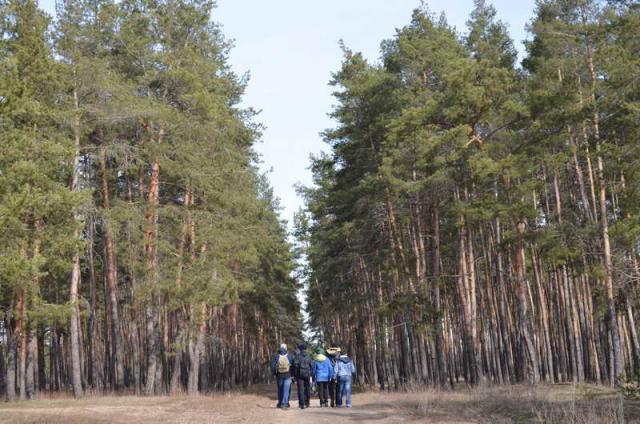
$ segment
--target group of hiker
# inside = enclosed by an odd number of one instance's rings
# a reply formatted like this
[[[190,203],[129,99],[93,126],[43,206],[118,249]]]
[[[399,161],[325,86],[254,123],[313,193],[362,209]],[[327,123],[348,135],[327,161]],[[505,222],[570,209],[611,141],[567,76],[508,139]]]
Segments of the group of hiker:
[[[299,408],[304,409],[310,406],[312,383],[317,387],[321,407],[342,407],[344,398],[346,397],[346,408],[352,408],[352,380],[356,370],[355,366],[351,358],[341,349],[337,343],[332,343],[330,347],[325,350],[320,346],[316,348],[312,355],[308,352],[305,344],[298,345],[298,352],[294,354],[289,353],[286,343],[281,345],[271,364],[272,374],[276,377],[278,392],[278,399],[277,408],[288,410],[293,381],[297,386]]]

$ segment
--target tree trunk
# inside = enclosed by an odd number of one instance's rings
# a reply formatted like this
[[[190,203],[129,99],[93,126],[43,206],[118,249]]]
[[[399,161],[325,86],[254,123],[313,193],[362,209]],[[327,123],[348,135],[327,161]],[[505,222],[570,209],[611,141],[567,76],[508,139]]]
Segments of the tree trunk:
[[[8,320],[4,321],[9,325],[6,325],[7,333],[7,363],[5,371],[6,397],[8,401],[16,401],[16,360],[17,342],[16,331],[17,323],[15,318],[12,315]],[[13,310],[12,306],[11,310]]]
[[[119,315],[118,292],[117,286],[118,282],[117,267],[115,256],[114,240],[108,219],[103,215],[103,230],[105,257],[105,280],[109,299],[108,303],[111,316],[112,343],[113,373],[114,388],[117,390],[123,387],[124,383],[124,350],[122,332],[122,328]],[[103,211],[109,211],[109,193],[105,151],[101,149],[99,157],[99,164],[101,176],[101,190]]]
[[[89,313],[87,321],[87,336],[88,340],[87,344],[88,352],[88,382],[90,386],[95,388],[99,386],[98,379],[99,371],[98,371],[96,355],[96,335],[95,337],[96,305],[97,299],[94,257],[94,245],[95,241],[94,230],[94,222],[91,218],[87,224],[87,253],[88,261],[89,295]]]
[[[536,384],[539,380],[538,357],[534,339],[533,325],[529,307],[529,299],[528,286],[526,278],[524,239],[525,223],[521,221],[516,224],[518,237],[516,245],[515,261],[516,265],[518,299],[520,311],[520,323],[521,343],[524,356],[526,378],[530,384]]]
[[[25,382],[26,384],[26,395],[29,400],[34,400],[36,397],[36,391],[37,389],[36,384],[37,362],[37,338],[36,327],[32,324],[29,334],[29,339],[27,349],[26,374]]]
[[[25,291],[21,287],[18,292],[18,298],[16,304],[16,312],[17,316],[15,332],[18,345],[18,376],[19,400],[26,400],[26,358],[27,354],[26,331],[26,320],[25,322],[26,309]]]
[[[75,253],[73,260],[73,265],[70,289],[70,304],[72,309],[72,313],[70,319],[70,331],[69,336],[71,349],[72,385],[74,397],[79,397],[83,394],[80,359],[79,332],[79,322],[78,299],[78,293],[80,281],[80,264],[79,255]]]
[[[188,378],[188,394],[192,395],[198,392],[199,373],[201,364],[201,357],[204,346],[204,339],[206,327],[207,313],[207,308],[205,303],[201,303],[199,314],[194,311],[194,314],[199,316],[198,320],[199,322],[196,340],[194,341],[192,337],[189,342],[190,360],[190,370]]]
[[[45,327],[41,324],[38,329],[37,345],[38,375],[37,381],[38,387],[38,391],[43,391],[47,389],[46,367],[45,358]]]
[[[440,228],[439,207],[438,200],[435,199],[433,207],[433,244],[432,261],[433,287],[432,291],[435,315],[435,349],[438,384],[443,388],[448,388],[446,363],[444,359],[443,344],[443,318],[440,295],[440,260]]]
[[[158,216],[157,207],[159,203],[159,186],[160,166],[157,158],[155,158],[151,166],[151,173],[149,185],[148,200],[149,210],[146,215],[147,223],[147,228],[145,232],[145,251],[146,263],[147,283],[152,289],[158,280],[157,261],[157,248],[156,244],[157,224]],[[158,316],[157,305],[153,305],[155,297],[152,293],[151,298],[146,307],[147,329],[147,368],[145,392],[148,395],[153,394],[156,381],[156,370],[159,353],[159,339]],[[162,136],[162,131],[161,129],[160,140]]]
[[[71,310],[70,325],[70,341],[71,353],[72,383],[73,393],[75,397],[81,396],[83,391],[82,387],[79,340],[78,293],[81,275],[80,264],[80,257],[77,251],[73,257],[69,296]],[[79,191],[80,155],[80,117],[78,96],[75,88],[73,94],[76,112],[73,129],[74,133],[74,147],[75,149],[73,167],[73,172],[71,186],[71,191]],[[74,232],[74,240],[79,240],[80,236],[77,228]],[[74,210],[75,220],[80,222],[80,218]]]

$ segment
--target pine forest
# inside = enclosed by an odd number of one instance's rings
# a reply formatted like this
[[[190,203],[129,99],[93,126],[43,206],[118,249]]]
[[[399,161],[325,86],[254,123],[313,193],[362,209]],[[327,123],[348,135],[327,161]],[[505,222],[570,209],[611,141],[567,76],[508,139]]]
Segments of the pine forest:
[[[39,390],[72,390],[76,397],[87,391],[123,390],[145,394],[220,390],[264,380],[270,373],[265,363],[277,339],[299,335],[300,323],[293,270],[294,260],[269,184],[256,170],[253,145],[261,130],[252,120],[253,111],[237,107],[245,82],[226,66],[229,43],[211,21],[212,1],[150,1],[68,0],[57,4],[58,12],[54,26],[32,0],[12,0],[0,2],[0,272],[3,385],[8,399],[33,398]],[[276,319],[284,314],[293,317],[287,321]]]
[[[640,373],[640,3],[632,0],[538,0],[527,27],[528,39],[520,52],[495,8],[486,0],[475,0],[465,28],[456,28],[424,3],[379,47],[379,60],[370,60],[341,41],[342,66],[327,77],[334,92],[333,127],[323,132],[324,150],[309,159],[314,184],[294,187],[304,202],[289,228],[256,148],[264,128],[257,111],[241,103],[249,78],[235,73],[228,60],[234,48],[217,21],[214,0],[57,0],[55,17],[47,15],[34,0],[0,0],[0,391],[7,400],[36,399],[40,393],[157,395],[211,393],[273,382],[269,364],[280,343],[341,344],[357,365],[355,384],[389,390],[420,386],[448,389],[486,384],[584,383],[615,387]]]
[[[380,45],[381,63],[372,64],[345,46],[342,68],[333,75],[336,105],[332,115],[338,125],[324,134],[331,151],[313,158],[314,187],[300,188],[308,207],[297,216],[297,231],[305,247],[310,318],[326,338],[340,340],[363,368],[358,381],[392,389],[413,383],[449,387],[459,383],[592,382],[615,385],[640,369],[640,342],[638,337],[640,222],[640,5],[636,2],[604,2],[592,0],[539,0],[522,64],[517,64],[514,44],[492,6],[477,0],[463,35],[424,8],[415,11],[409,24]]]

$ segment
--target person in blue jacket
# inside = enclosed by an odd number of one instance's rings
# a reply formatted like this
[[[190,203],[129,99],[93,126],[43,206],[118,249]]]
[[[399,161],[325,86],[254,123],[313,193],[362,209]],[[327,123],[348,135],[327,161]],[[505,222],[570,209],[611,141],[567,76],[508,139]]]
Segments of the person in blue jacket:
[[[315,353],[313,368],[313,378],[317,385],[320,401],[320,407],[329,407],[329,383],[333,376],[333,366],[330,359],[325,355],[323,349],[319,347]]]
[[[346,393],[346,407],[351,409],[352,401],[351,403],[352,385],[352,378],[356,371],[355,365],[350,357],[348,357],[347,353],[343,351],[336,361],[334,368],[333,377],[338,379],[338,390],[337,407],[341,409],[343,401],[343,397]]]
[[[278,401],[277,407],[285,410],[289,408],[289,401],[291,385],[291,372],[294,361],[293,356],[287,352],[287,345],[283,343],[280,346],[278,354],[276,354],[271,364],[271,370],[277,381]]]

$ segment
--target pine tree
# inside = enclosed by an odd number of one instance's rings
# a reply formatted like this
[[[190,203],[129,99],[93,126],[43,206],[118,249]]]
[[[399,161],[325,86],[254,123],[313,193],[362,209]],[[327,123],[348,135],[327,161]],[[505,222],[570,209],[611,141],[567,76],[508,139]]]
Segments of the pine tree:
[[[2,120],[0,167],[2,174],[0,187],[3,228],[2,260],[3,299],[8,305],[9,338],[7,376],[7,398],[14,400],[17,385],[20,399],[33,398],[35,394],[37,377],[34,373],[35,368],[26,364],[34,355],[36,330],[39,320],[58,315],[56,310],[46,310],[42,296],[45,277],[55,285],[65,273],[63,264],[70,264],[73,251],[79,247],[80,240],[68,240],[67,235],[78,230],[79,224],[74,218],[73,209],[87,197],[83,193],[70,191],[67,182],[74,174],[73,143],[62,128],[63,113],[55,102],[55,95],[58,91],[61,68],[53,60],[49,46],[47,30],[48,20],[33,1],[10,1],[2,4],[2,22],[7,25],[2,28],[2,100],[0,104]],[[64,310],[72,323],[75,317],[76,300],[72,295]]]
[[[616,384],[625,366],[636,361],[635,294],[628,284],[637,274],[637,236],[633,208],[625,199],[635,198],[629,183],[637,164],[622,160],[622,154],[633,151],[635,66],[633,37],[638,8],[623,3],[540,1],[530,28],[533,35],[522,72],[515,68],[516,53],[504,24],[497,20],[495,8],[477,0],[464,37],[422,8],[414,12],[411,22],[382,44],[382,64],[370,65],[358,54],[345,49],[345,62],[333,79],[337,87],[336,128],[325,133],[333,151],[313,160],[314,187],[301,190],[308,204],[299,221],[309,265],[306,271],[311,319],[324,339],[341,338],[365,365],[361,381],[377,381],[383,388],[413,381],[445,385],[461,380],[473,384],[488,379],[495,382],[594,381]]]
[[[251,111],[238,108],[245,82],[230,71],[226,57],[230,45],[210,18],[213,1],[114,2],[113,1],[59,2],[54,38],[48,39],[47,20],[32,1],[3,3],[2,71],[3,96],[2,205],[9,243],[2,248],[7,264],[0,299],[10,313],[3,317],[11,346],[7,351],[7,371],[8,397],[15,398],[15,388],[30,396],[32,387],[63,391],[68,381],[77,397],[89,386],[98,391],[127,389],[149,393],[225,389],[268,379],[268,370],[261,366],[271,354],[269,347],[285,338],[299,339],[301,330],[295,281],[290,277],[295,263],[274,198],[255,166],[257,157],[251,146],[260,135]]]

